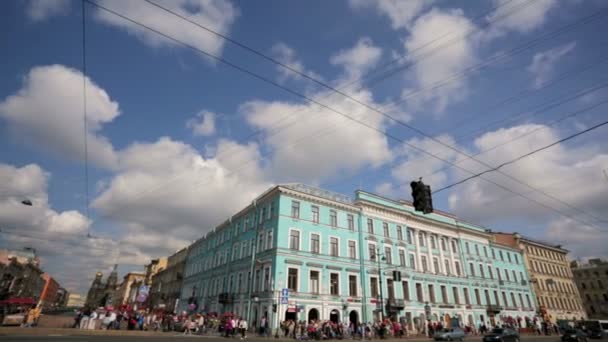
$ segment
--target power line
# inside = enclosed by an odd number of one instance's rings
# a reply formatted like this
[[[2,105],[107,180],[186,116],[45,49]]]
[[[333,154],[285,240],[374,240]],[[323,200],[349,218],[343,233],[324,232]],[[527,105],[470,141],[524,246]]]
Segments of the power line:
[[[506,162],[504,162],[493,168],[480,172],[454,183],[441,188],[432,192],[435,194],[460,184],[464,183],[469,180],[480,176],[484,174],[496,171],[505,166],[518,162],[518,161],[537,153],[564,142],[594,130],[608,124],[608,120],[598,124],[584,130],[568,136],[552,143],[524,154],[516,158]]]
[[[82,87],[83,91],[83,129],[84,151],[84,174],[85,180],[84,184],[85,192],[85,208],[86,218],[88,221],[90,217],[89,208],[89,190],[88,186],[89,182],[88,167],[88,138],[87,115],[87,74],[86,45],[86,8],[84,0],[82,0],[81,3],[82,25],[82,77],[83,83]],[[90,228],[89,226],[87,235],[90,235]]]
[[[450,161],[439,157],[425,150],[412,145],[397,137],[379,128],[375,127],[324,104],[308,96],[281,85],[274,81],[238,65],[226,59],[212,54],[137,21],[125,15],[119,13],[90,0],[84,0],[97,7],[124,19],[125,20],[154,32],[172,41],[244,73],[274,86],[291,94],[309,101],[380,133],[390,138],[401,142],[414,149],[430,155],[434,156],[438,159],[450,164],[455,164]],[[606,9],[587,16],[572,24],[564,26],[557,30],[533,40],[521,48],[512,51],[518,53],[533,46],[544,39],[553,38],[552,35],[556,36],[564,33],[582,24],[586,24],[595,20],[606,14]],[[400,120],[369,105],[347,95],[344,95],[354,101],[410,129],[462,154],[467,154],[451,146]],[[567,217],[571,217],[553,208],[530,198],[520,194],[522,197],[558,212]],[[509,191],[509,189],[497,183],[482,177],[481,178]],[[457,167],[470,173],[474,173],[459,166],[458,166]]]

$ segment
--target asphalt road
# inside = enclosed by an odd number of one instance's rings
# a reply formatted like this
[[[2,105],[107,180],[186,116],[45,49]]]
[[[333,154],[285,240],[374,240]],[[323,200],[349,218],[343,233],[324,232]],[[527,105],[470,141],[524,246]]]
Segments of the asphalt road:
[[[207,342],[219,342],[238,341],[234,339],[230,339],[214,336],[197,336],[165,335],[161,336],[0,336],[0,341],[5,342],[47,341],[52,342],[59,342],[63,341],[70,342],[100,342],[104,341],[113,342],[137,342],[176,341],[199,340]],[[544,337],[532,336],[522,336],[520,342],[560,342],[559,336]],[[293,341],[293,340],[254,338],[249,338],[246,340],[252,342],[273,341]],[[433,340],[427,339],[391,339],[386,342],[410,341],[413,342],[426,341],[430,342]],[[471,337],[464,340],[468,342],[481,342],[481,337]],[[372,340],[378,342],[381,340]]]

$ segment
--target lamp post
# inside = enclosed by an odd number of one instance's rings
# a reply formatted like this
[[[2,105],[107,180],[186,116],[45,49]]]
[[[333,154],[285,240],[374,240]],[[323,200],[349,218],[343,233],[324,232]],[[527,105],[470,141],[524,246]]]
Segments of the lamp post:
[[[381,319],[383,322],[384,318],[384,307],[383,288],[381,261],[382,258],[382,261],[386,260],[386,258],[383,254],[381,258],[380,258],[381,254],[380,253],[380,248],[377,248],[374,257],[376,259],[377,263],[378,270],[379,276],[380,295],[381,309],[380,314],[381,312]]]

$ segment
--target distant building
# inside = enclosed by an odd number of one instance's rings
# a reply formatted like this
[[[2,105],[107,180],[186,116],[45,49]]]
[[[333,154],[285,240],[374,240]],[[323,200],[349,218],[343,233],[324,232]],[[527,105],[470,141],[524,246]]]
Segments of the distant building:
[[[85,298],[84,298],[79,294],[73,293],[69,293],[67,301],[67,307],[83,307],[85,304]]]
[[[68,299],[69,293],[65,288],[60,287],[57,291],[57,293],[54,305],[55,307],[62,308],[67,306]]]
[[[165,269],[167,266],[168,259],[165,257],[162,258],[154,259],[148,264],[144,266],[144,274],[145,272],[144,283],[146,285],[150,285],[152,282],[152,277],[159,272]]]
[[[44,286],[41,292],[39,300],[39,304],[43,309],[53,308],[56,304],[57,294],[60,287],[57,281],[47,273],[44,273],[42,276],[45,282]]]
[[[185,248],[180,250],[168,257],[167,265],[166,269],[162,270],[152,277],[152,282],[150,290],[150,297],[149,302],[151,308],[161,308],[169,311],[173,311],[178,303],[183,278],[183,274],[187,257],[188,249]]]
[[[86,297],[85,305],[92,307],[115,306],[121,304],[121,300],[114,298],[118,289],[117,280],[117,265],[115,265],[105,284],[102,280],[102,272],[97,272]]]
[[[27,256],[19,255],[15,255],[10,251],[2,253],[0,261],[0,300],[11,298],[30,298],[36,301],[40,298],[41,293],[46,281],[42,278],[43,271],[39,268],[39,262],[36,256],[33,254]]]
[[[115,305],[126,304],[135,304],[139,286],[141,285],[141,283],[145,278],[145,273],[137,272],[130,272],[124,275],[122,283],[119,286],[116,297],[117,303],[116,301]]]
[[[573,273],[577,284],[578,289],[582,295],[583,301],[587,315],[591,318],[604,319],[608,319],[608,261],[597,259],[591,259],[585,264],[581,264],[577,262],[571,263]]]
[[[576,320],[583,319],[587,316],[583,308],[580,295],[571,272],[567,255],[569,251],[559,246],[521,236],[516,233],[495,233],[494,235],[497,242],[515,247],[523,252],[526,268],[530,276],[539,310],[539,315],[546,321],[555,323],[561,320]]]

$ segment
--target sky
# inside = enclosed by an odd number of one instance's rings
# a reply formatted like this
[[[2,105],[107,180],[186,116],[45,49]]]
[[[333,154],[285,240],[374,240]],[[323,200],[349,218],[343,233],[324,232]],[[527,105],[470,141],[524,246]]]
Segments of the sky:
[[[167,256],[200,237],[274,184],[299,182],[350,195],[358,188],[396,199],[411,199],[409,183],[420,177],[436,191],[606,121],[608,94],[608,7],[600,0],[530,0],[470,1],[415,0],[273,1],[258,2],[210,0],[93,0],[86,2],[63,0],[26,0],[2,3],[0,31],[0,246],[9,248],[36,247],[44,268],[69,290],[85,294],[96,271],[108,272],[118,262],[120,273],[140,269],[152,258]],[[434,207],[496,231],[516,232],[566,247],[574,260],[608,255],[608,127],[603,125],[511,164],[433,194]],[[26,198],[33,201],[32,207],[19,203]]]

